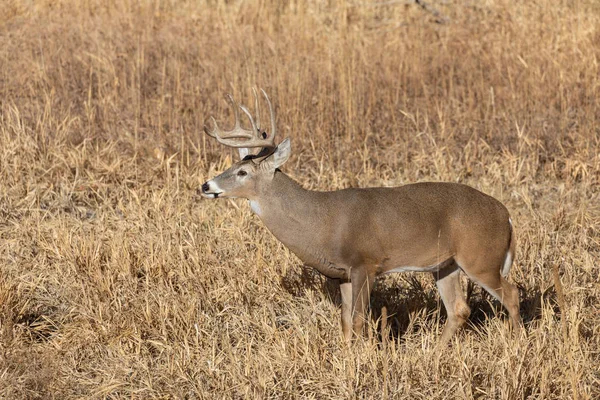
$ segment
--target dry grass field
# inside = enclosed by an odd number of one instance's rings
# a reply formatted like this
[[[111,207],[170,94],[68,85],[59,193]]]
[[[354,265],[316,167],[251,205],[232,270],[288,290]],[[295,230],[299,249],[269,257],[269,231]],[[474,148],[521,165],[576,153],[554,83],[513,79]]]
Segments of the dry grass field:
[[[0,6],[0,399],[135,398],[492,399],[591,399],[600,397],[600,3],[595,0],[481,1],[433,0],[422,7],[409,1],[331,0],[298,1],[260,0],[7,0]],[[434,349],[446,317],[430,274],[396,274],[377,281],[367,337],[348,347],[341,341],[339,295],[335,284],[306,268],[269,233],[244,200],[203,200],[195,194],[200,184],[232,164],[238,153],[204,137],[201,126],[213,114],[227,128],[233,119],[222,94],[230,92],[248,104],[253,86],[266,88],[276,108],[279,138],[292,137],[293,155],[283,169],[307,188],[326,190],[355,186],[391,186],[420,181],[451,181],[467,183],[501,200],[511,212],[518,238],[518,255],[509,279],[519,286],[525,333],[512,337],[505,312],[494,299],[464,283],[473,312],[468,325],[442,352]],[[381,307],[388,307],[387,329],[381,332]]]

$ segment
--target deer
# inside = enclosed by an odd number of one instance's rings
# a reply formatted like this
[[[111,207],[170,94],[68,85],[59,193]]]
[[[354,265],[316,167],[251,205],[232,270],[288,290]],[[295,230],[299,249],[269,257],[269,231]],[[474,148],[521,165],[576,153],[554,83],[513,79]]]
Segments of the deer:
[[[270,128],[268,132],[261,127],[259,97],[254,88],[255,116],[243,105],[238,105],[231,94],[225,97],[233,109],[235,123],[232,130],[223,131],[211,115],[212,129],[204,126],[205,133],[221,144],[238,149],[240,160],[216,177],[203,183],[199,192],[204,198],[243,198],[248,200],[251,208],[272,234],[304,263],[327,277],[338,281],[341,295],[341,322],[343,337],[347,342],[364,334],[365,318],[376,277],[386,274],[409,271],[432,273],[447,315],[446,322],[439,340],[440,345],[445,345],[466,322],[471,312],[463,293],[460,280],[461,272],[497,299],[508,310],[511,329],[517,331],[521,324],[518,289],[506,280],[515,258],[516,239],[511,218],[506,207],[496,199],[464,184],[445,182],[422,182],[393,187],[351,188],[332,191],[307,190],[280,169],[291,155],[291,145],[289,137],[275,145],[276,123],[272,105],[265,91],[260,89],[270,111]],[[251,128],[242,127],[240,120],[240,110],[247,116]]]

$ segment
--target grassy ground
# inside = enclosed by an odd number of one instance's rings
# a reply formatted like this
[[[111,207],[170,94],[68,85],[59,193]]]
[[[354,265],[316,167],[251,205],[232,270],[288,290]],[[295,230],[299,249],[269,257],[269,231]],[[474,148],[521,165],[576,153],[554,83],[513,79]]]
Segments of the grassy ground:
[[[0,398],[422,398],[598,398],[600,394],[600,189],[600,6],[597,1],[431,1],[428,8],[394,2],[323,0],[310,2],[267,0],[245,1],[126,0],[46,1],[9,0],[0,10]],[[430,275],[406,274],[386,277],[377,283],[369,336],[348,348],[340,341],[339,296],[334,285],[309,270],[271,236],[244,201],[204,201],[194,196],[199,184],[226,168],[237,154],[203,137],[202,125],[211,113],[222,121],[231,117],[221,96],[229,91],[248,102],[252,85],[265,88],[276,106],[280,139],[292,137],[294,153],[284,170],[306,187],[325,190],[353,186],[398,185],[418,181],[459,181],[499,198],[510,209],[518,237],[518,256],[510,277],[519,286],[526,334],[513,339],[500,306],[476,288],[471,292],[472,322],[443,353],[433,350],[445,318]],[[381,336],[378,321],[382,307],[387,306],[389,331]]]

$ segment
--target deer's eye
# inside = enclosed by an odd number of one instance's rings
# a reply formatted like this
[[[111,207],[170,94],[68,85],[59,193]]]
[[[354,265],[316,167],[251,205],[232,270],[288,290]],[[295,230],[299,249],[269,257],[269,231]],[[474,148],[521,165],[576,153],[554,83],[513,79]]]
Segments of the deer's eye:
[[[240,176],[246,176],[247,174],[248,173],[244,170],[239,170],[241,171],[238,171],[237,175]]]

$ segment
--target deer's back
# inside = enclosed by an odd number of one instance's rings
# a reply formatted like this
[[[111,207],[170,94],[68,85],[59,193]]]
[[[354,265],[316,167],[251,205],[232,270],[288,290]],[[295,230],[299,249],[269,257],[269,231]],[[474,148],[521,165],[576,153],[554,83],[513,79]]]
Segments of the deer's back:
[[[509,239],[508,211],[499,201],[473,188],[462,184],[425,182],[390,188],[347,189],[327,193],[325,201],[333,217],[330,222],[330,248],[340,262],[351,264],[376,264],[385,269],[410,264],[419,267],[434,264],[469,248],[475,248],[488,251],[504,251]]]

